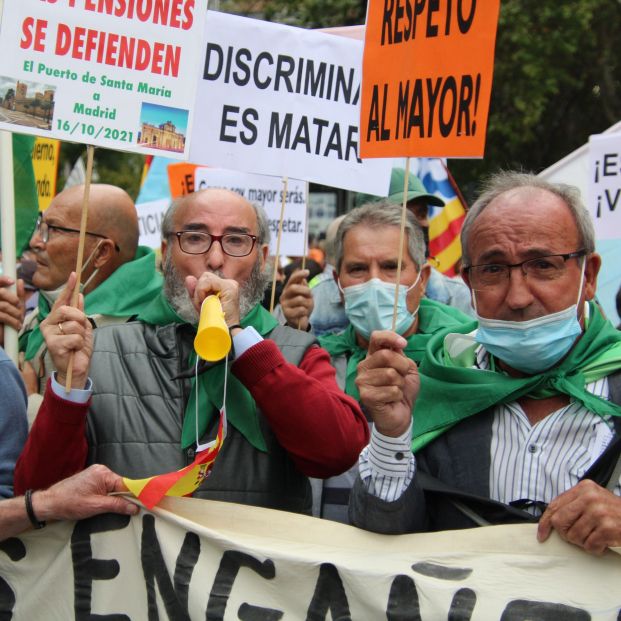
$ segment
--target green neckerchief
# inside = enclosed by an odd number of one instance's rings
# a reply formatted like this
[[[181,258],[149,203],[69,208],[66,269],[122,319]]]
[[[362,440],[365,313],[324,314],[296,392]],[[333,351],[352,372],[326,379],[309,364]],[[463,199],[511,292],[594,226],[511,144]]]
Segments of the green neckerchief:
[[[544,372],[522,378],[512,377],[494,368],[487,370],[472,368],[477,344],[469,333],[476,329],[476,322],[472,322],[451,335],[446,331],[431,338],[421,368],[421,389],[415,406],[412,449],[414,453],[461,420],[495,405],[514,401],[522,397],[543,398],[564,393],[595,414],[621,416],[621,407],[586,391],[584,386],[621,368],[621,334],[603,317],[596,304],[591,302],[588,327],[561,363]],[[458,341],[467,344],[459,351]]]
[[[236,377],[229,373],[226,400],[226,411],[228,422],[232,425],[257,449],[266,452],[267,448],[259,423],[256,405],[250,393]],[[200,415],[198,424],[199,438],[204,434],[212,417],[222,409],[225,363],[218,363],[198,376],[198,411],[207,413],[204,417]],[[159,325],[174,323],[186,323],[174,311],[162,293],[138,318],[144,322]],[[190,396],[186,404],[180,446],[184,449],[196,443],[196,378],[192,376]],[[279,324],[274,317],[258,303],[241,321],[242,327],[252,326],[264,337]],[[187,365],[193,367],[196,361],[196,353],[192,351]]]
[[[104,281],[92,291],[85,296],[85,312],[86,316],[99,315],[118,317],[138,315],[162,289],[162,274],[156,270],[155,254],[151,248],[139,246],[134,259],[120,266]],[[25,350],[25,357],[28,361],[34,357],[43,343],[43,336],[40,330],[40,323],[46,318],[50,311],[50,305],[43,295],[39,295],[38,308],[38,322],[36,327],[20,337],[20,349]]]
[[[428,342],[432,335],[441,330],[449,329],[454,331],[471,320],[467,315],[456,309],[426,298],[421,298],[418,316],[419,323],[417,332],[407,338],[408,343],[404,351],[405,355],[417,363],[421,362]],[[359,393],[355,382],[358,364],[366,357],[367,350],[362,348],[358,345],[354,328],[350,325],[343,333],[318,337],[321,346],[333,357],[343,355],[347,356],[347,364],[345,392],[359,401]]]

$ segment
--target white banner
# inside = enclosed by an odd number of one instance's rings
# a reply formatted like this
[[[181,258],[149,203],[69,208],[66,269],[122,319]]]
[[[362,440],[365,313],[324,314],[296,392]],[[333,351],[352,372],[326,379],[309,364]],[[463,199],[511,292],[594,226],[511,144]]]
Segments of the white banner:
[[[136,208],[138,216],[139,230],[139,244],[145,246],[155,249],[160,249],[162,240],[161,233],[161,224],[163,217],[171,202],[170,198],[151,201],[136,204]]]
[[[195,163],[276,176],[286,176],[346,189],[385,196],[389,189],[391,160],[363,160],[358,159],[359,133],[359,106],[363,42],[344,37],[210,11],[206,19],[205,53],[197,93],[197,117],[194,125],[190,160]]]
[[[138,2],[82,0],[15,0],[4,3],[0,33],[0,128],[8,130],[129,151],[187,159],[198,68],[202,58],[201,42],[208,0],[169,0],[165,2]]]
[[[621,238],[621,134],[589,136],[589,174],[588,205],[595,227],[596,239],[600,240]]]
[[[284,187],[283,179],[277,177],[244,173],[223,169],[201,167],[196,169],[194,187],[196,191],[208,188],[225,188],[236,192],[251,202],[260,204],[265,210],[268,217],[270,233],[270,254],[275,255]],[[280,250],[280,256],[303,256],[305,251],[306,185],[304,181],[289,178],[287,182],[287,192],[283,223],[283,229]]]
[[[400,536],[379,536],[334,522],[247,506],[183,498],[166,498],[153,514],[144,512],[134,518],[111,514],[76,523],[59,523],[0,544],[0,618],[18,621],[63,621],[85,619],[144,620],[148,619],[205,620],[245,619],[250,620],[388,620],[437,621],[442,619],[524,621],[528,619],[575,621],[592,620],[617,621],[621,608],[621,558],[612,551],[598,558],[562,541],[555,533],[544,545],[536,542],[536,525],[487,527],[471,530]]]

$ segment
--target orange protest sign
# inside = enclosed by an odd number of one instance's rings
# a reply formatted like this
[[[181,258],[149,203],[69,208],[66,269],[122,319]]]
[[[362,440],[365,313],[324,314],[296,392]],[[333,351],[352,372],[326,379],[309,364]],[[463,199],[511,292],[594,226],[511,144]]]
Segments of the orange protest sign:
[[[423,157],[483,157],[493,73],[495,40],[500,0],[369,0],[364,50],[361,109],[361,158],[414,156]]]
[[[189,163],[175,163],[167,166],[167,169],[171,196],[173,199],[181,197],[194,191],[194,176],[197,165]]]

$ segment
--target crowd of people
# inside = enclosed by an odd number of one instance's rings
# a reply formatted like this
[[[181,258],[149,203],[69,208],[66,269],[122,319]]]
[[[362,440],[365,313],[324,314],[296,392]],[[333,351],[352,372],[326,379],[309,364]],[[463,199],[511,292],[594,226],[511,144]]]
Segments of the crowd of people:
[[[61,192],[39,219],[30,244],[36,265],[31,281],[39,291],[38,305],[26,316],[24,282],[0,279],[0,322],[20,330],[21,370],[4,357],[0,362],[0,380],[6,405],[0,421],[0,538],[55,519],[78,519],[101,512],[136,513],[135,504],[107,493],[122,489],[120,475],[139,479],[181,468],[193,462],[197,447],[216,438],[220,411],[225,405],[229,431],[211,472],[193,496],[303,513],[389,534],[535,521],[540,542],[555,529],[563,539],[597,555],[621,543],[621,336],[595,301],[599,264],[591,219],[576,190],[523,173],[505,172],[493,176],[467,214],[461,233],[462,257],[461,278],[447,278],[428,263],[428,205],[441,203],[412,174],[404,197],[404,171],[396,169],[387,198],[358,196],[356,207],[333,223],[326,232],[324,266],[291,266],[274,314],[261,305],[269,281],[269,226],[262,208],[227,190],[207,189],[174,200],[162,220],[161,272],[153,252],[138,245],[137,216],[132,201],[119,187],[92,185],[82,285],[73,272],[77,258],[81,186]],[[193,340],[203,299],[218,294],[234,346],[227,360],[195,366]],[[403,200],[407,205],[403,244],[400,248]],[[77,307],[70,304],[77,286],[81,290]]]

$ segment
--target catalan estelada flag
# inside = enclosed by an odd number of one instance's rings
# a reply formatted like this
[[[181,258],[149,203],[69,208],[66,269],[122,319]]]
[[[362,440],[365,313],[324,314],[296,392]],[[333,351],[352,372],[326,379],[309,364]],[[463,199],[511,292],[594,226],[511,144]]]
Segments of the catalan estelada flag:
[[[438,196],[446,202],[444,207],[430,207],[430,226],[429,230],[430,246],[430,254],[437,262],[436,266],[439,271],[449,276],[457,275],[456,265],[461,256],[460,232],[466,213],[467,206],[443,161],[437,158],[419,158],[418,176],[428,192]]]
[[[133,493],[144,505],[148,509],[152,509],[165,496],[186,496],[192,494],[208,476],[221,447],[225,436],[225,415],[221,411],[218,431],[216,439],[203,450],[197,453],[193,463],[179,470],[142,479],[135,479],[122,478],[129,491]]]

